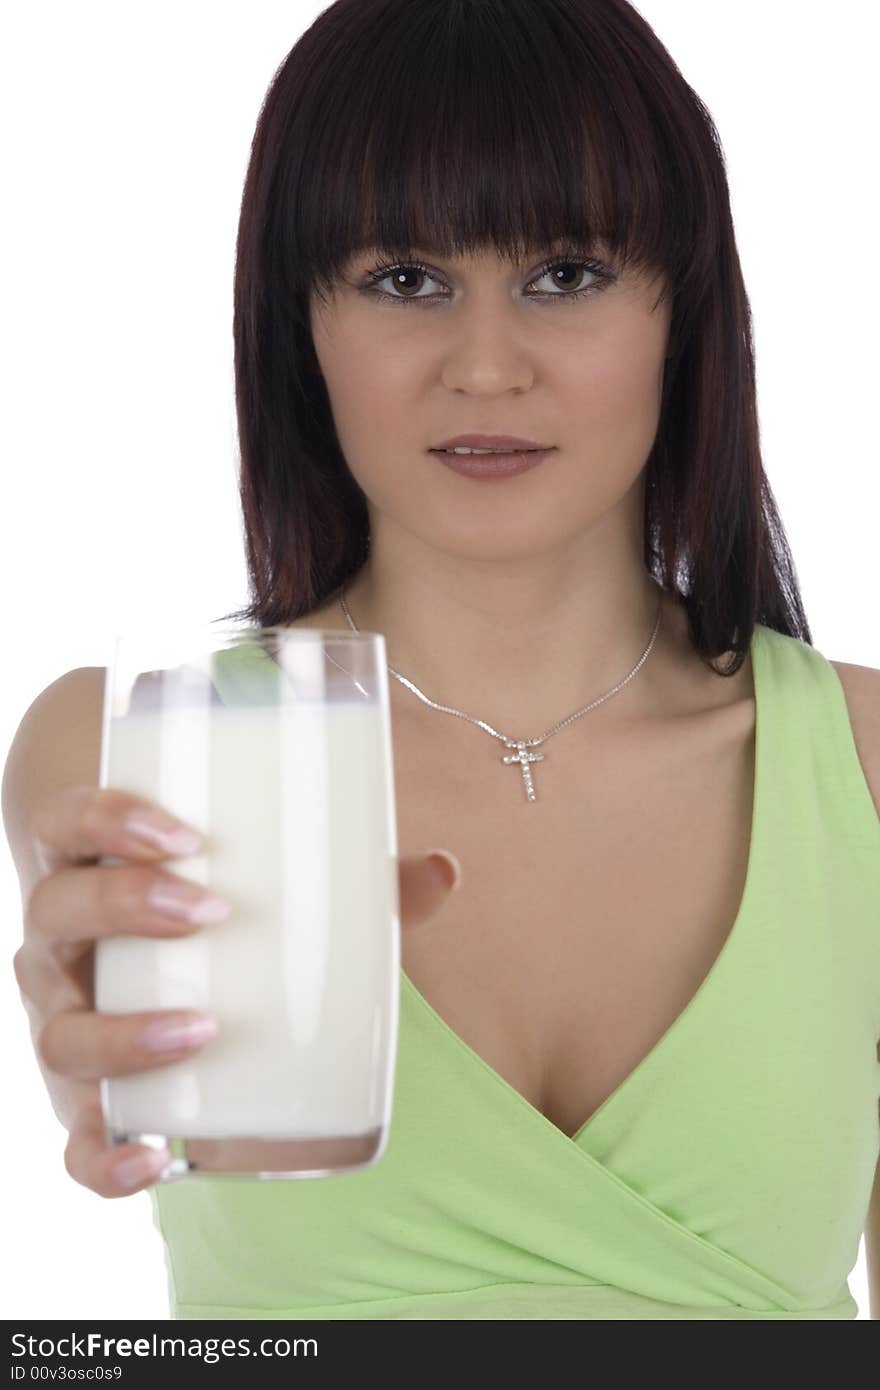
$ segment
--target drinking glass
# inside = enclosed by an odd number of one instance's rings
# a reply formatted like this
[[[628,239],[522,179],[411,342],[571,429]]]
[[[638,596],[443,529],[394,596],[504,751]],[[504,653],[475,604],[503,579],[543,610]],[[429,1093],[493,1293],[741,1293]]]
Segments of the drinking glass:
[[[100,1082],[102,1106],[109,1142],[167,1146],[173,1158],[159,1181],[191,1177],[320,1178],[371,1167],[382,1158],[389,1135],[397,1042],[400,953],[397,837],[386,653],[382,634],[235,625],[220,628],[206,625],[173,631],[115,633],[104,693],[100,784],[145,796],[206,835],[200,852],[163,861],[161,867],[230,898],[234,910],[225,920],[172,940],[126,934],[98,940],[95,950],[96,1009],[111,1013],[185,1008],[209,1011],[217,1018],[220,1033],[187,1059]]]

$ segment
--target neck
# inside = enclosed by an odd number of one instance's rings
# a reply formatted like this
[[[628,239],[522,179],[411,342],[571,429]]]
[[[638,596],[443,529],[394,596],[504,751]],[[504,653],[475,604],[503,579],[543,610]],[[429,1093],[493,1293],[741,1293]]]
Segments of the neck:
[[[487,722],[508,737],[533,738],[606,693],[628,676],[648,647],[660,611],[663,615],[648,658],[629,682],[602,704],[603,719],[657,714],[660,676],[675,634],[664,631],[664,618],[672,603],[635,557],[610,557],[582,552],[507,563],[464,562],[456,555],[414,553],[416,546],[377,546],[375,533],[369,559],[343,593],[357,629],[385,634],[387,664],[416,685],[431,700]],[[437,720],[439,715],[393,677],[390,684],[393,705],[406,717]],[[447,725],[464,725],[464,721],[447,717]]]

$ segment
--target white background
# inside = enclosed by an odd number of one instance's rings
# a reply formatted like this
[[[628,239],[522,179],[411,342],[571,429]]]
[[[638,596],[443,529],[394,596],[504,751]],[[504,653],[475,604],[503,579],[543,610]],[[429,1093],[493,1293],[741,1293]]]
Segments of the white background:
[[[282,3],[37,3],[7,10],[0,59],[5,207],[2,229],[3,496],[0,555],[7,627],[0,699],[0,754],[3,758],[25,708],[50,681],[74,666],[107,664],[109,633],[139,620],[211,621],[246,600],[246,585],[237,497],[231,339],[233,253],[241,188],[258,108],[276,66],[322,7]],[[871,0],[838,0],[833,13],[815,0],[642,0],[640,7],[716,120],[726,154],[739,247],[754,314],[765,464],[791,544],[815,644],[828,658],[880,667],[876,572],[878,299],[876,202],[871,179],[878,133]],[[21,905],[14,865],[4,839],[0,844],[0,920],[3,932],[0,1013],[5,1102],[2,1305],[5,1318],[162,1318],[168,1315],[164,1262],[145,1192],[111,1202],[74,1183],[63,1167],[65,1137],[44,1091],[9,961],[20,939]],[[864,1245],[850,1283],[863,1317],[868,1316]]]

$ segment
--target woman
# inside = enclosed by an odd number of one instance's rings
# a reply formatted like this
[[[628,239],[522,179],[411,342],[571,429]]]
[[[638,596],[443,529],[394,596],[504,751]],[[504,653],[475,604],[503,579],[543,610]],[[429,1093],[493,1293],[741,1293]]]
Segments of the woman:
[[[717,134],[707,112],[642,18],[623,0],[336,0],[299,40],[275,75],[258,121],[244,193],[237,254],[234,321],[242,499],[253,602],[234,616],[265,624],[382,631],[388,644],[400,854],[426,843],[449,845],[463,866],[461,888],[404,940],[399,1048],[391,1141],[380,1163],[341,1179],[279,1184],[190,1182],[150,1188],[166,1247],[174,1316],[467,1319],[854,1318],[849,1286],[877,1163],[880,827],[836,667],[815,650],[759,449],[751,329]]]

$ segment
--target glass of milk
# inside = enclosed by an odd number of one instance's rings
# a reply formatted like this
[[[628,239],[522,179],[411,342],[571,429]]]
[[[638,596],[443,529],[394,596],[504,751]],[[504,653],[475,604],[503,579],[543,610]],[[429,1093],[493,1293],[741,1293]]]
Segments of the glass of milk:
[[[247,626],[205,627],[116,635],[105,686],[100,784],[145,796],[206,835],[202,852],[166,860],[162,867],[227,896],[234,905],[230,917],[175,940],[129,936],[101,939],[95,946],[95,1008],[111,1013],[187,1008],[209,1011],[217,1018],[220,1033],[190,1058],[100,1083],[109,1141],[167,1145],[173,1159],[160,1181],[189,1177],[316,1178],[372,1167],[385,1153],[389,1132],[397,1042],[400,946],[396,820],[385,641],[381,634]]]

